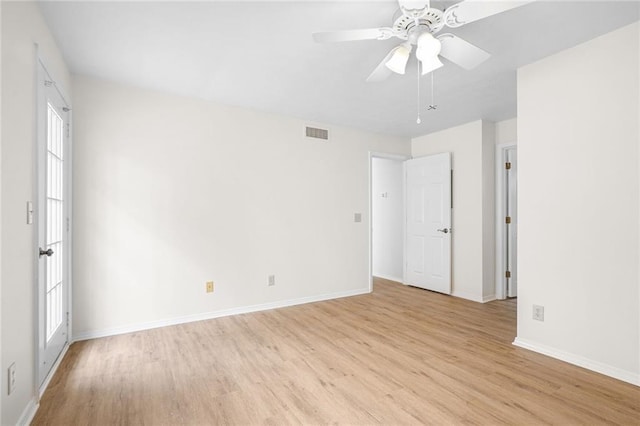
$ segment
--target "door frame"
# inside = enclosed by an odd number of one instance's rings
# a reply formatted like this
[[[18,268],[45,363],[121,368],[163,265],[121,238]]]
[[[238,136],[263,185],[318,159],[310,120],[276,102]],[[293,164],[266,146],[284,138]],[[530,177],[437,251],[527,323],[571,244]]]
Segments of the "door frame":
[[[369,198],[368,203],[368,249],[369,253],[368,270],[368,288],[369,292],[373,292],[373,192],[373,158],[379,158],[393,160],[403,162],[412,158],[410,155],[397,154],[372,151],[368,151],[368,194]],[[403,181],[403,203],[403,218],[406,201],[404,187],[404,179]],[[405,253],[404,242],[403,245],[403,253],[402,257],[404,263]],[[403,237],[404,239],[405,228],[405,224],[403,220]]]
[[[68,324],[67,328],[67,341],[58,358],[51,368],[45,379],[40,383],[40,372],[41,355],[40,351],[41,327],[41,303],[43,303],[40,292],[40,259],[37,253],[40,246],[40,217],[43,211],[40,202],[44,189],[41,185],[42,174],[46,173],[44,153],[42,148],[46,146],[45,117],[47,104],[46,89],[43,83],[46,80],[54,82],[54,86],[69,109],[68,114],[68,121],[69,129],[73,128],[73,117],[69,93],[55,77],[47,66],[48,62],[35,44],[36,110],[34,162],[35,166],[34,198],[33,203],[34,218],[33,223],[35,227],[33,234],[34,264],[34,341],[34,388],[39,401],[72,342],[72,321],[73,317],[72,300],[72,263],[73,228],[72,209],[73,201],[72,196],[73,144],[71,130],[67,136],[66,153],[64,165],[64,170],[66,179],[64,184],[65,206],[64,214],[67,219],[67,240],[64,246],[66,271]]]
[[[506,253],[505,248],[507,247],[506,240],[509,235],[505,232],[504,221],[506,214],[506,198],[508,190],[507,183],[505,177],[505,170],[504,165],[507,160],[507,151],[517,149],[517,144],[513,142],[496,145],[495,175],[496,187],[496,220],[495,224],[496,234],[496,272],[495,276],[496,298],[502,300],[507,298],[507,280],[504,274],[506,266]]]

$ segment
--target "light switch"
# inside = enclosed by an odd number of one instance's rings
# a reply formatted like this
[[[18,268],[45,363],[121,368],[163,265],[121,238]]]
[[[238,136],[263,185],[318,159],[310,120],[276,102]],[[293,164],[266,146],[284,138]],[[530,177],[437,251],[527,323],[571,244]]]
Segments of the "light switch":
[[[361,222],[362,222],[362,214],[360,213],[355,213],[354,216],[354,222],[358,223]]]
[[[27,223],[28,225],[33,224],[33,203],[29,201],[27,203]]]

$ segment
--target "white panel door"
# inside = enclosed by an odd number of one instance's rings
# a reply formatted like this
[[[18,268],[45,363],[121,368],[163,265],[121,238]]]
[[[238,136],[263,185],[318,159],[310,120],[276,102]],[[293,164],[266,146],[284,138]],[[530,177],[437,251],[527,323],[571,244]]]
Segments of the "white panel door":
[[[67,224],[68,210],[67,196],[68,192],[66,162],[68,158],[67,146],[69,128],[68,123],[69,109],[52,81],[48,80],[46,72],[43,67],[41,74],[42,93],[39,117],[40,129],[38,153],[38,223],[39,289],[38,293],[39,307],[39,384],[43,383],[55,362],[68,342],[68,270],[68,228]]]
[[[406,215],[405,238],[405,264],[404,279],[406,284],[447,294],[451,294],[451,161],[450,152],[405,161]]]

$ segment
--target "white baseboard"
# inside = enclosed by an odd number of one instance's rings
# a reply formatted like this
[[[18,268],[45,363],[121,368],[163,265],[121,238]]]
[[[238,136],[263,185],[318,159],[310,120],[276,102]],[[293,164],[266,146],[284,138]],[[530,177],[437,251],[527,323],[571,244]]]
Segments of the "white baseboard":
[[[543,345],[524,339],[516,337],[513,343],[516,346],[526,349],[579,366],[592,371],[623,381],[640,387],[640,374],[624,370],[574,354]]]
[[[493,301],[497,299],[495,294],[487,296],[483,296],[482,301],[482,303],[485,303]]]
[[[452,296],[457,297],[476,302],[483,303],[483,299],[480,297],[474,294],[453,290],[451,294]]]
[[[485,303],[490,302],[496,300],[495,294],[490,295],[486,296],[481,296],[469,293],[456,291],[454,290],[451,295],[455,297],[463,298],[469,300],[480,303]]]
[[[366,294],[370,293],[369,288],[360,289],[300,298],[242,307],[209,312],[198,314],[142,323],[100,330],[95,330],[77,333],[73,337],[73,341],[78,341],[111,336],[175,325],[198,321],[206,320],[228,316],[274,309],[340,298]]]
[[[39,398],[41,398],[58,368],[67,352],[69,348],[69,342],[64,347],[61,353],[58,357],[47,376],[44,381],[39,390]]]
[[[39,405],[35,398],[32,398],[27,405],[24,410],[22,414],[16,424],[18,426],[29,426],[32,421],[38,409]]]
[[[32,398],[27,405],[16,424],[19,426],[29,426],[36,414],[39,407],[39,400],[48,386],[51,380],[68,350],[69,345],[67,342],[60,355],[52,367],[47,377],[39,389],[38,399]]]
[[[391,281],[397,282],[399,283],[403,283],[403,279],[400,277],[396,277],[379,274],[372,274],[376,277]]]

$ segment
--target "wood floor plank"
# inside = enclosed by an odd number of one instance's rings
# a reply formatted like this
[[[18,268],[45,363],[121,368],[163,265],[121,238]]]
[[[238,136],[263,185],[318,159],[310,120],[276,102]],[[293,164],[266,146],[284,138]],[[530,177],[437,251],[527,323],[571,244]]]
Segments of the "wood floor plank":
[[[516,333],[516,303],[512,300],[480,304],[410,287],[382,279],[374,279],[374,292],[366,295],[211,320],[80,342],[72,345],[42,398],[32,425],[157,425],[258,424],[271,425],[326,424],[585,424],[640,425],[640,388],[511,345]]]

